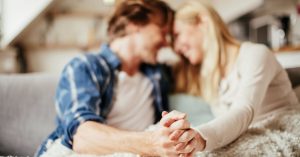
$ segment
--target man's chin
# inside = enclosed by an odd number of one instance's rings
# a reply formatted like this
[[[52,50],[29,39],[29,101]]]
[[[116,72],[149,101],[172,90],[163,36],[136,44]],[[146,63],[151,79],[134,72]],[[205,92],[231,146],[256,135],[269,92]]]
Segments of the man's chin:
[[[157,60],[155,59],[146,59],[148,60],[144,60],[144,63],[148,64],[153,65],[157,64]]]
[[[148,61],[144,62],[144,63],[152,65],[156,65],[157,63],[157,61]]]

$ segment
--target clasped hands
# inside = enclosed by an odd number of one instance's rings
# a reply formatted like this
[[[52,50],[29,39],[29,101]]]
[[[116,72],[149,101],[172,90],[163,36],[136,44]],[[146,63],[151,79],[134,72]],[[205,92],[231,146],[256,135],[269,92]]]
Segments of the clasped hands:
[[[177,111],[173,111],[169,113],[164,111],[162,114],[162,118],[160,122],[160,129],[154,134],[153,139],[156,139],[155,143],[157,147],[156,154],[160,156],[179,157],[192,157],[198,151],[202,151],[205,147],[205,141],[198,132],[191,128],[190,129],[190,124],[186,118],[186,114]]]

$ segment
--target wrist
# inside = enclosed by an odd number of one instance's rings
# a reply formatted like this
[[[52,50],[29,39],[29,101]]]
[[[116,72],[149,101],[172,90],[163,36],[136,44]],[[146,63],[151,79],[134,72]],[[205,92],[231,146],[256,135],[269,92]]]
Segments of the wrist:
[[[140,155],[145,156],[159,156],[159,153],[157,148],[156,148],[157,146],[156,135],[155,131],[146,131],[142,133],[144,135],[142,136],[144,139],[143,138],[144,144],[146,146],[144,152]]]
[[[202,137],[200,133],[195,130],[196,134],[196,136],[195,137],[199,145],[198,146],[198,151],[203,151],[205,149],[206,145],[206,140]]]

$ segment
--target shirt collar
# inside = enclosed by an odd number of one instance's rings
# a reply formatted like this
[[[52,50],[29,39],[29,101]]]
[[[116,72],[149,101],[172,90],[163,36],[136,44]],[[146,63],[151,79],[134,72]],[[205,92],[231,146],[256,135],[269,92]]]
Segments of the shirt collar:
[[[121,62],[117,55],[112,51],[108,44],[103,44],[101,47],[100,55],[106,60],[110,67],[112,67],[114,69],[120,69],[121,65]]]

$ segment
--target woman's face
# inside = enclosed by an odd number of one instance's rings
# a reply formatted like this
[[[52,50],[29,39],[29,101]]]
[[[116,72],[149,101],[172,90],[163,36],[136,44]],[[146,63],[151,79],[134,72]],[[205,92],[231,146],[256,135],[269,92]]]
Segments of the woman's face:
[[[176,52],[182,55],[189,60],[189,61],[192,65],[196,65],[201,63],[203,58],[203,46],[202,48],[203,42],[203,35],[198,27],[202,27],[198,24],[194,24],[196,25],[184,23],[178,20],[175,21],[174,30],[174,40],[175,38],[174,47]]]

